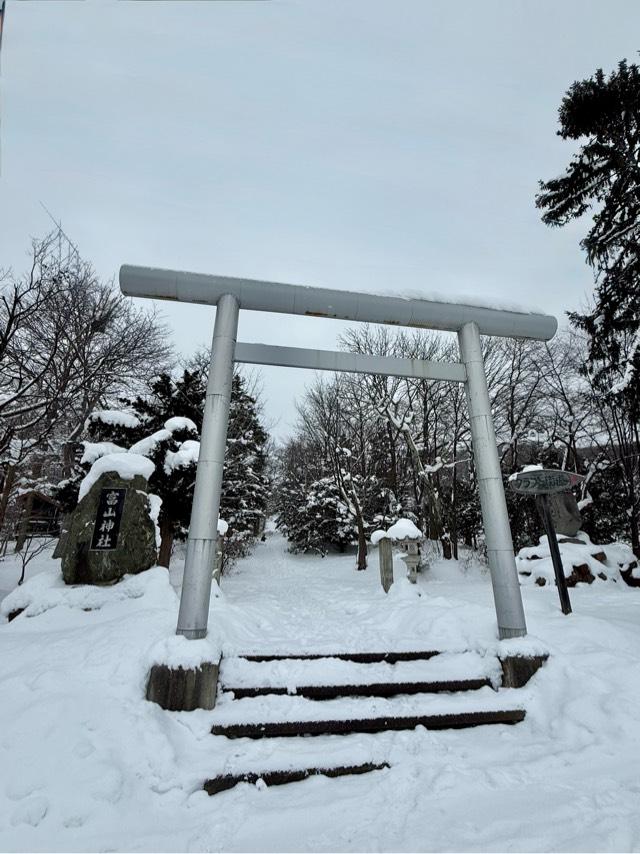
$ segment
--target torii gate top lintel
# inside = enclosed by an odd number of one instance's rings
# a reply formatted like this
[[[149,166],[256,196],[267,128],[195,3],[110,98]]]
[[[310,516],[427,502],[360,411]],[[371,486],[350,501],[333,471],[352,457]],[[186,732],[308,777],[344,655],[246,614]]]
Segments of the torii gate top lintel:
[[[521,338],[547,341],[557,332],[557,318],[545,314],[418,298],[364,293],[241,278],[193,273],[128,265],[120,267],[120,288],[128,296],[215,305],[224,294],[231,294],[237,299],[240,309],[421,328],[458,332],[467,322],[475,322],[481,334],[495,336]]]
[[[344,291],[124,265],[120,270],[120,288],[127,296],[217,305],[198,462],[177,631],[189,639],[205,637],[207,628],[234,361],[425,378],[465,383],[465,388],[485,537],[500,639],[526,635],[526,625],[515,560],[481,346],[481,334],[546,341],[553,337],[557,329],[556,318],[542,314],[447,302]],[[236,343],[239,309],[451,331],[457,333],[461,363],[433,363],[414,360]]]

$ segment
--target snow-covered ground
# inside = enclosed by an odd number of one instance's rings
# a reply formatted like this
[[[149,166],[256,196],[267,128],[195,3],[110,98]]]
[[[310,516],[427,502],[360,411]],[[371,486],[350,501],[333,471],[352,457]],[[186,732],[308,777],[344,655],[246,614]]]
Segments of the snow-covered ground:
[[[170,573],[158,567],[110,588],[63,588],[53,571],[60,563],[40,556],[27,570],[28,582],[3,605],[28,605],[26,613],[0,628],[0,850],[263,851],[319,850],[634,851],[640,850],[640,730],[640,589],[618,584],[581,585],[570,591],[574,614],[563,617],[554,587],[523,587],[532,650],[546,647],[552,657],[525,689],[501,692],[506,704],[524,704],[528,714],[523,724],[454,731],[387,732],[377,735],[230,741],[210,736],[211,723],[226,710],[168,713],[143,699],[146,673],[155,651],[175,629],[180,563]],[[497,649],[490,579],[479,567],[440,562],[421,575],[415,587],[400,579],[386,597],[380,587],[375,552],[368,572],[355,572],[353,556],[309,557],[288,555],[281,537],[273,534],[223,579],[222,593],[213,599],[210,620],[212,644],[221,643],[227,657],[237,653],[439,648],[475,651],[474,666]],[[244,784],[210,798],[200,788],[215,773],[305,765],[320,760],[323,764],[370,760],[389,763],[391,768],[358,777],[316,778],[272,789]],[[12,588],[19,574],[9,557],[0,563],[0,590]]]

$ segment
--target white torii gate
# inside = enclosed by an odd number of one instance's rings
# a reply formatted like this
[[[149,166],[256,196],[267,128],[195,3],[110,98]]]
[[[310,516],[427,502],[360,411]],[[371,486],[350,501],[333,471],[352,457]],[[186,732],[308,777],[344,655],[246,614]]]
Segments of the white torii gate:
[[[481,348],[481,334],[539,340],[551,340],[558,327],[554,316],[453,303],[378,295],[125,265],[119,275],[121,291],[128,296],[217,305],[197,471],[188,540],[177,632],[191,639],[206,637],[234,362],[339,371],[413,377],[465,383],[483,521],[500,639],[526,635],[526,627]],[[236,342],[239,309],[405,326],[457,332],[461,358],[460,363],[444,363]]]

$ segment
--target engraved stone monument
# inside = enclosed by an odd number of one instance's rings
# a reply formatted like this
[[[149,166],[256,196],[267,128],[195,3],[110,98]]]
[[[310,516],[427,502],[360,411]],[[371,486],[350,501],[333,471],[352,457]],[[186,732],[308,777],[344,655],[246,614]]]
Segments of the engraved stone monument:
[[[66,584],[109,584],[117,581],[126,574],[136,574],[156,564],[157,557],[155,527],[150,517],[146,478],[139,474],[131,479],[124,479],[115,472],[106,472],[101,475],[88,492],[79,502],[70,519],[62,557],[62,572]]]

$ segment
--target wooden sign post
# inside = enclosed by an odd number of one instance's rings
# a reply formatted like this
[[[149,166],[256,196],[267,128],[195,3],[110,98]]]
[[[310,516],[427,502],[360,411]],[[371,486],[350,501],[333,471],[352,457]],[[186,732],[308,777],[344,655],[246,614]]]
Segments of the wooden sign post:
[[[551,494],[568,491],[572,487],[584,479],[581,475],[560,470],[531,469],[511,476],[509,480],[509,487],[516,493],[534,495],[537,508],[542,520],[548,540],[562,612],[569,615],[572,610],[558,543],[553,523],[548,497]]]

